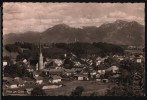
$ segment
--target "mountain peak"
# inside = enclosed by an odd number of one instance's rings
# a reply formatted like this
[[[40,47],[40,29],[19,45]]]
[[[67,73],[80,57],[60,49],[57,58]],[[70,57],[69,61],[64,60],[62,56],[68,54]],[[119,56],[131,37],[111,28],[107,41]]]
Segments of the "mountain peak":
[[[62,23],[63,24],[59,24],[52,27],[56,28],[68,28],[70,27],[66,24]]]
[[[131,21],[130,23],[136,25],[141,25],[139,23],[135,21]]]
[[[127,23],[127,21],[122,20],[118,19],[120,20],[117,20],[113,23],[119,23],[117,24],[122,23]]]

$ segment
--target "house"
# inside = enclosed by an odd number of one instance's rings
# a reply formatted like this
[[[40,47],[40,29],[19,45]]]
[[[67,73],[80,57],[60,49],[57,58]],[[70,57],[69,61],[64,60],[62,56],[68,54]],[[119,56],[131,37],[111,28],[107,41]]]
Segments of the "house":
[[[141,63],[142,62],[142,58],[141,57],[137,57],[136,60],[137,63]]]
[[[57,59],[53,59],[54,63],[58,66],[60,66],[65,62],[63,60]]]
[[[96,64],[97,66],[101,64],[101,62],[103,61],[99,60],[95,62],[97,63]]]
[[[81,63],[77,61],[74,61],[74,66],[81,66]]]
[[[35,78],[39,77],[39,75],[43,72],[38,71],[34,71],[33,74],[34,79]]]
[[[71,68],[73,69],[66,69],[64,70],[64,74],[66,74],[68,76],[72,75],[76,73],[75,70],[76,69]]]
[[[81,73],[86,74],[90,73],[90,69],[88,67],[84,67],[84,68]]]
[[[96,60],[96,65],[98,66],[99,65],[104,61],[101,57],[97,57]]]
[[[56,69],[62,69],[64,67],[58,66],[56,67],[54,68]]]
[[[8,62],[7,61],[3,61],[3,67],[7,66],[8,64]]]
[[[119,71],[119,67],[115,66],[112,66],[107,69],[105,70],[108,71],[112,71],[113,73],[117,73]]]
[[[21,79],[19,80],[18,81],[18,86],[20,87],[24,87],[25,85],[24,81]]]
[[[62,69],[51,69],[48,71],[51,76],[54,75],[60,75],[64,73],[64,70]]]
[[[43,82],[43,77],[39,76],[37,77],[36,78],[36,83],[38,84],[42,84]]]
[[[18,80],[17,81],[22,79],[19,77],[15,77],[14,80]]]
[[[26,69],[30,72],[34,72],[34,68],[30,67]]]
[[[18,81],[14,80],[10,82],[9,81],[8,86],[10,88],[19,88],[18,85]]]
[[[28,64],[27,60],[25,59],[24,58],[22,62],[26,64]]]
[[[24,83],[29,84],[33,84],[34,82],[34,80],[28,77],[24,77],[24,79],[23,77]]]
[[[120,74],[116,73],[118,74],[115,74],[111,77],[116,78],[120,77]]]
[[[125,59],[124,58],[123,56],[118,56],[117,59],[121,61]]]
[[[16,82],[18,87],[22,87],[26,85],[25,84],[23,80],[21,80],[23,79],[19,77],[15,77],[13,81],[14,82]]]
[[[89,80],[88,75],[80,74],[76,74],[78,75],[74,75],[74,78],[77,80]]]
[[[98,67],[98,71],[96,71],[100,74],[105,74],[105,72],[108,67],[109,66],[102,65]]]
[[[64,61],[60,59],[50,59],[46,58],[46,65],[49,64],[50,65],[49,68],[53,69],[57,67],[61,67],[59,66],[63,65]]]
[[[53,76],[49,79],[50,84],[51,83],[60,83],[62,78],[59,76],[55,75]]]
[[[75,72],[82,72],[83,68],[83,67],[78,66],[80,67],[73,66],[72,70],[75,70]]]
[[[105,70],[100,70],[99,68],[98,73],[103,74],[105,74]]]
[[[97,74],[96,71],[92,71],[94,70],[90,71],[90,75],[96,75]]]
[[[14,80],[13,78],[9,77],[3,77],[3,82],[9,83],[10,82]]]

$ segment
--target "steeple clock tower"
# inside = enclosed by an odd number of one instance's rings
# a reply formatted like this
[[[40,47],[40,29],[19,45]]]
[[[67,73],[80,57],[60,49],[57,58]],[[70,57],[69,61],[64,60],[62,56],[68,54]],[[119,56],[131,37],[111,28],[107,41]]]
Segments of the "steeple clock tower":
[[[41,49],[41,44],[39,40],[39,64],[38,62],[39,66],[38,65],[39,69],[40,70],[44,69],[43,58],[43,57]]]

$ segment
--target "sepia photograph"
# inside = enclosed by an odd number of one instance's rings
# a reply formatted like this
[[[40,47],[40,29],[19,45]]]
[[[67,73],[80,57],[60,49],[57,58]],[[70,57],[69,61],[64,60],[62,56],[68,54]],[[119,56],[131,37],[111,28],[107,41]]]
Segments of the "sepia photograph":
[[[2,29],[3,34],[2,61],[3,64],[2,69],[2,95],[5,96],[125,96],[129,97],[136,96],[145,96],[145,3],[73,3],[68,3],[34,2],[36,3],[30,2],[3,2]]]

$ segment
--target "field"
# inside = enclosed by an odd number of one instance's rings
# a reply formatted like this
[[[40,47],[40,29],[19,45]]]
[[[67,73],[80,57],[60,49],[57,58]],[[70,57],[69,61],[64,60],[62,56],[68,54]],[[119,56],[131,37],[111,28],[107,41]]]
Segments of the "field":
[[[107,87],[108,89],[109,84],[107,83],[101,83],[94,81],[71,81],[69,82],[70,81],[62,83],[66,86],[64,86],[56,89],[53,89],[45,90],[48,96],[56,96],[61,95],[70,96],[70,95],[72,91],[73,90],[78,86],[83,86],[84,88],[84,92],[83,90],[82,96],[90,96],[91,93],[96,92],[98,96],[103,96],[106,91]]]

